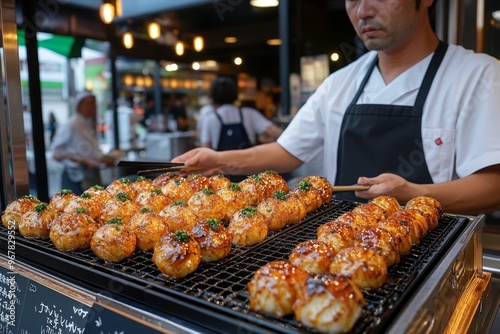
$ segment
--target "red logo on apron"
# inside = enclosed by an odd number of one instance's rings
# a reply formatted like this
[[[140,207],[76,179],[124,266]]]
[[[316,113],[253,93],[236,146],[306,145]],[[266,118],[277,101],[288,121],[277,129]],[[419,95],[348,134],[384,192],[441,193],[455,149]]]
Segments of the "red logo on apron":
[[[436,140],[435,138],[435,144],[439,146],[439,145],[443,144],[443,140],[442,142],[441,138],[437,138]]]

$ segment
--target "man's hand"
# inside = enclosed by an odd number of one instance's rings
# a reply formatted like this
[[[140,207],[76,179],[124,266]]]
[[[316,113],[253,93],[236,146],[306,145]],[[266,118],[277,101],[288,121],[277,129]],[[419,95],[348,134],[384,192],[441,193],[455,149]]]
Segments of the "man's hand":
[[[416,184],[407,181],[403,178],[395,174],[385,173],[372,178],[362,177],[358,177],[358,185],[369,186],[371,187],[365,191],[356,191],[355,194],[358,198],[369,199],[383,195],[392,196],[396,198],[400,203],[404,203],[411,198],[415,191]]]

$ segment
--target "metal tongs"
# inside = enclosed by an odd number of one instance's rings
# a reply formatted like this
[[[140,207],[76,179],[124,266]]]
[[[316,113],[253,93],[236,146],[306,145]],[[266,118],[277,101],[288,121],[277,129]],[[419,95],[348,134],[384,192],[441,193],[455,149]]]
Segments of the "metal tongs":
[[[152,175],[158,175],[163,173],[174,172],[186,172],[198,170],[202,169],[202,167],[194,166],[185,166],[184,163],[165,162],[143,161],[119,161],[117,166],[124,167],[143,167],[147,169],[138,171],[137,175],[141,176]]]

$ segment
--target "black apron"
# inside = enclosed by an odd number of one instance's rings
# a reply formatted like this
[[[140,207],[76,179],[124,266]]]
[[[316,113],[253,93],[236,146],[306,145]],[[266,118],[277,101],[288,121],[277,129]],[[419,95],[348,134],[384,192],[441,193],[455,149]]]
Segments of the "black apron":
[[[218,145],[216,150],[221,151],[241,149],[248,148],[252,146],[247,133],[244,127],[243,122],[243,117],[242,113],[241,108],[239,108],[240,122],[238,123],[224,124],[222,119],[216,111],[214,112],[221,124],[221,128]]]
[[[355,96],[347,109],[342,122],[339,141],[337,161],[337,172],[335,184],[340,185],[349,185],[356,184],[359,176],[373,177],[383,173],[394,173],[413,183],[426,184],[433,182],[425,160],[421,132],[421,124],[424,104],[436,73],[446,52],[448,45],[441,41],[432,58],[424,77],[415,102],[414,106],[367,104],[358,105],[356,104],[378,60],[377,56],[372,63]],[[354,192],[336,193],[336,198],[361,202],[365,201],[355,196]]]
[[[239,108],[240,122],[238,123],[224,124],[219,114],[214,109],[214,112],[221,124],[221,129],[218,142],[217,151],[221,151],[243,149],[248,148],[252,146],[245,128],[243,124],[243,117],[241,108]],[[248,176],[244,175],[225,175],[233,182],[239,182],[243,180]]]

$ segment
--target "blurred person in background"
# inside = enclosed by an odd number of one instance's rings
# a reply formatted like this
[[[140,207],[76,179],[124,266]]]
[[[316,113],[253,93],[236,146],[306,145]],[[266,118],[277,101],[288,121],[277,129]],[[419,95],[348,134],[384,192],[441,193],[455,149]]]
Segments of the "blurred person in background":
[[[114,158],[103,154],[100,149],[96,133],[96,115],[97,109],[95,96],[91,93],[86,91],[77,94],[74,100],[74,112],[68,121],[57,129],[50,147],[54,159],[60,162],[65,166],[61,178],[61,188],[69,189],[79,196],[86,189],[97,184],[101,184],[100,169],[101,163],[110,166],[114,165]]]
[[[169,129],[172,131],[188,131],[190,127],[190,122],[187,114],[185,102],[185,94],[181,93],[173,93],[167,97],[168,103],[168,117],[173,120],[172,124],[169,123]]]

